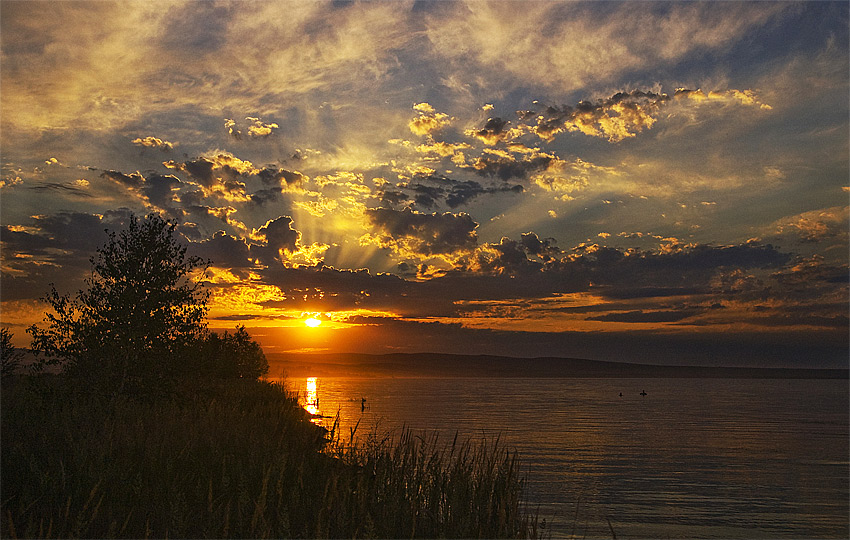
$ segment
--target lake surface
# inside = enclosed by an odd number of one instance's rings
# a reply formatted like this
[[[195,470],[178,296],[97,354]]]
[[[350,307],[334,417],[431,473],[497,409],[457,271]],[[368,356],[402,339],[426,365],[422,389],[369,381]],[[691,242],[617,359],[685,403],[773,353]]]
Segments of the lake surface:
[[[848,380],[624,379],[392,379],[313,378],[285,381],[307,403],[319,397],[319,411],[326,415],[340,414],[342,434],[347,434],[359,419],[358,433],[397,431],[404,426],[415,430],[438,431],[449,442],[457,431],[462,439],[499,438],[502,444],[519,451],[527,478],[528,500],[538,509],[552,537],[611,538],[608,519],[618,538],[847,538],[850,507],[848,485]],[[365,410],[361,410],[361,397],[366,397]]]

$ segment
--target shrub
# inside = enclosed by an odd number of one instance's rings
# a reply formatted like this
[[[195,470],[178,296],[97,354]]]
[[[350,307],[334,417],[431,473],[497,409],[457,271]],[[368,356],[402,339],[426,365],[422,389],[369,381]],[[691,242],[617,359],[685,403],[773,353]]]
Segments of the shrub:
[[[226,331],[222,335],[212,332],[208,333],[198,340],[195,355],[195,369],[197,374],[221,378],[239,378],[256,379],[268,372],[269,368],[268,362],[260,345],[251,339],[244,326],[237,326],[236,330],[232,335]]]
[[[65,373],[102,381],[119,389],[131,382],[169,379],[180,370],[179,361],[204,330],[208,293],[202,289],[202,280],[209,263],[186,255],[186,248],[175,239],[175,224],[152,213],[141,220],[131,215],[127,228],[119,233],[109,233],[109,240],[92,259],[92,277],[86,280],[88,288],[72,296],[59,294],[53,285],[44,300],[53,310],[45,315],[45,329],[34,325],[27,330],[33,337],[32,350],[42,356],[44,364],[60,363]]]
[[[2,364],[0,364],[0,376],[7,377],[14,374],[20,365],[22,354],[11,342],[12,334],[6,327],[0,330],[0,357],[2,360]]]

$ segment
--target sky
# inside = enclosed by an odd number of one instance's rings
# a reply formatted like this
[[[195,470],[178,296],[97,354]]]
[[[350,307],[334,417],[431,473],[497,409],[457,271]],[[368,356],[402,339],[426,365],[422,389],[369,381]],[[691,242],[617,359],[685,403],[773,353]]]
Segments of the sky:
[[[573,357],[662,364],[821,367],[846,367],[848,348],[849,95],[848,2],[529,2],[476,1],[268,2],[3,1],[0,5],[0,149],[0,237],[2,257],[0,321],[25,348],[27,326],[42,321],[49,283],[70,294],[84,287],[96,249],[133,214],[157,213],[174,221],[190,253],[209,259],[210,329],[231,329],[240,323],[270,352],[429,352]]]

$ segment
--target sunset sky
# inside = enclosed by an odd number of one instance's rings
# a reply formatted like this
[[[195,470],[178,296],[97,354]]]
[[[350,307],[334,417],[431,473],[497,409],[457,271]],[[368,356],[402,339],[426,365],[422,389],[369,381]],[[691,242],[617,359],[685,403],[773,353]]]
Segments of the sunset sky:
[[[223,330],[243,323],[268,352],[446,352],[538,356],[547,355],[661,363],[834,367],[846,365],[848,348],[848,64],[848,2],[473,2],[1,2],[2,46],[2,176],[0,182],[2,261],[2,324],[14,332],[16,345],[29,346],[25,328],[43,317],[42,298],[52,281],[60,292],[76,292],[90,272],[89,258],[131,214],[159,213],[180,223],[178,230],[192,253],[211,260],[209,327]]]

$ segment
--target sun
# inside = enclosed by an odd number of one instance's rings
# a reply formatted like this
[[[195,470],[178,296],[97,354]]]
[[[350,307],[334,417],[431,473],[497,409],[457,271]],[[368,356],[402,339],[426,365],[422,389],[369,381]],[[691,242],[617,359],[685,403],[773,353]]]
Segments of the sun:
[[[309,327],[313,328],[317,327],[321,324],[321,320],[312,317],[307,319],[303,322]]]

